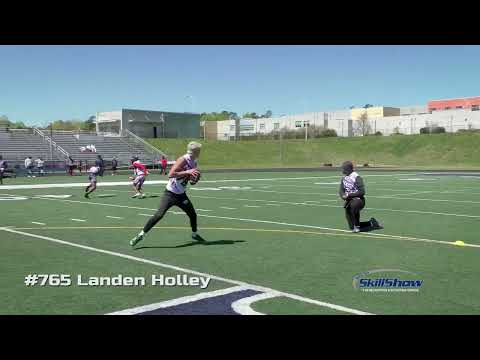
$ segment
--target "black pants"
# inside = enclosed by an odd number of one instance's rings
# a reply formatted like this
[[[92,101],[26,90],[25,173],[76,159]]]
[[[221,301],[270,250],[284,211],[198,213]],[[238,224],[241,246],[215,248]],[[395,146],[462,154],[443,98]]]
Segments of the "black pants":
[[[360,222],[360,214],[361,210],[365,207],[365,200],[360,198],[353,198],[346,203],[345,208],[345,212],[348,224],[350,229],[353,230],[354,226],[359,227],[361,231],[368,231],[371,227],[371,222]]]
[[[190,220],[190,224],[193,232],[197,232],[197,215],[193,206],[191,202],[185,193],[181,194],[175,194],[167,190],[166,190],[161,200],[159,208],[157,211],[149,220],[144,226],[143,231],[146,233],[152,229],[164,216],[167,211],[173,206],[176,206],[183,210],[188,216]]]

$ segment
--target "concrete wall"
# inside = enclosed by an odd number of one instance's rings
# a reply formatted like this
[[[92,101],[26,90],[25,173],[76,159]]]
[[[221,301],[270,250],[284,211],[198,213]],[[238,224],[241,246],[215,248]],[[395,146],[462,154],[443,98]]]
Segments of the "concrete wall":
[[[390,116],[400,116],[400,108],[388,107],[371,107],[366,109],[364,108],[357,108],[351,109],[351,114],[350,112],[351,119],[356,120],[360,119],[362,115],[366,113],[369,118],[385,117]]]
[[[200,114],[167,112],[159,111],[152,111],[128,109],[123,109],[122,114],[122,122],[126,128],[141,137],[148,138],[163,138],[200,138]],[[165,122],[162,124],[162,117]]]

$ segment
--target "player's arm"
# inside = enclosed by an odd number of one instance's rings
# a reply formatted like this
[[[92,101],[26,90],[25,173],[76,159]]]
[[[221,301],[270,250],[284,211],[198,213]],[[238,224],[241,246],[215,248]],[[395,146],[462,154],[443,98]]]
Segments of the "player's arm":
[[[347,198],[346,197],[345,190],[343,182],[343,177],[342,180],[340,182],[339,192],[339,196],[343,199]]]
[[[196,169],[192,169],[184,171],[180,171],[184,166],[186,162],[186,160],[182,157],[181,157],[177,159],[175,163],[170,170],[169,175],[170,178],[182,178],[188,175],[192,175],[193,173],[198,171]]]
[[[357,197],[361,197],[365,195],[365,187],[363,181],[363,179],[359,176],[356,177],[355,184],[356,186],[359,190],[357,192],[349,194],[347,198],[348,199],[354,198]]]

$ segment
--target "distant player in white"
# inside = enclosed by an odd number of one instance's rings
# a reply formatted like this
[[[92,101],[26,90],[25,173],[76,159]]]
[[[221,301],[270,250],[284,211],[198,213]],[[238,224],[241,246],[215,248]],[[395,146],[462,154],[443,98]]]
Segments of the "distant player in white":
[[[199,241],[205,241],[197,232],[197,215],[193,206],[190,200],[186,195],[186,191],[188,183],[194,185],[199,181],[200,173],[197,167],[197,160],[200,156],[201,144],[194,142],[190,142],[187,147],[187,154],[179,157],[169,172],[169,180],[157,211],[148,221],[141,232],[134,238],[130,241],[130,245],[134,246],[143,239],[146,234],[162,219],[165,214],[172,206],[176,206],[183,210],[189,218],[192,231],[192,239]]]
[[[44,176],[45,174],[44,169],[44,165],[45,161],[40,157],[36,160],[35,161],[37,165],[37,170],[38,174]]]
[[[31,157],[31,155],[24,160],[24,164],[26,171],[27,169],[28,177],[35,177],[35,174],[34,176],[32,171],[33,167],[33,161]]]
[[[85,191],[85,198],[89,199],[89,194],[90,194],[96,190],[97,180],[97,176],[101,169],[97,166],[92,166],[88,171],[88,176],[90,183],[86,188]]]

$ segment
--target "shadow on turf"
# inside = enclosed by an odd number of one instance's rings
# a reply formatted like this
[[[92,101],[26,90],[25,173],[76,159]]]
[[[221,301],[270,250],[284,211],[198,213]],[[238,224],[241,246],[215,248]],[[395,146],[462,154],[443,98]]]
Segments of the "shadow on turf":
[[[244,240],[219,240],[217,241],[203,241],[205,242],[194,241],[187,243],[179,245],[173,246],[144,246],[135,248],[135,250],[146,249],[162,249],[171,248],[169,249],[187,247],[199,245],[205,246],[216,245],[231,245],[236,243],[240,243],[247,242]]]

